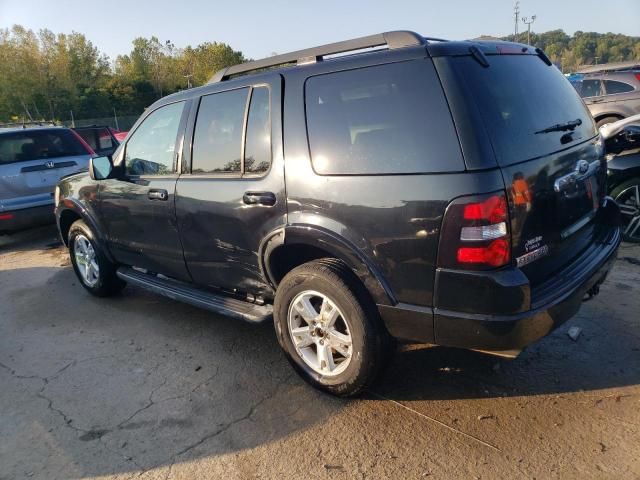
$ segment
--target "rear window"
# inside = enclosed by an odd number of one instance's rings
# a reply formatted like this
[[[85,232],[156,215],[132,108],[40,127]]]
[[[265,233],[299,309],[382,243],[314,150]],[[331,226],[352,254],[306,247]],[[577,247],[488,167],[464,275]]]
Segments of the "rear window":
[[[486,68],[469,56],[448,58],[457,72],[457,77],[464,85],[470,102],[476,102],[500,165],[504,166],[553,153],[596,135],[595,125],[591,116],[571,84],[556,67],[545,64],[537,55],[489,55],[490,66]],[[578,119],[583,123],[576,127],[571,138],[567,141],[566,132],[540,133],[544,129]]]
[[[318,174],[383,174],[455,171],[464,169],[458,140],[443,92],[431,61],[420,60],[365,68],[322,75],[307,79],[305,90],[308,134],[313,167]]]
[[[88,155],[87,150],[70,130],[59,129],[61,130],[29,130],[7,133],[0,133],[0,164],[5,164],[17,162],[83,155]]]

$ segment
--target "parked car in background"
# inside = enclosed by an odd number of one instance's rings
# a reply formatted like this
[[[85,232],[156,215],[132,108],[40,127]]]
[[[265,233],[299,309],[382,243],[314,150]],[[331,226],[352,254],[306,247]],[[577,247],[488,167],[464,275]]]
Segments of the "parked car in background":
[[[205,86],[185,90],[157,101],[144,112],[113,157],[92,158],[88,174],[70,176],[59,183],[56,213],[59,231],[81,285],[94,296],[115,295],[128,283],[238,319],[257,323],[273,317],[277,339],[291,364],[309,384],[337,395],[354,395],[369,385],[388,360],[394,339],[466,348],[512,357],[576,314],[585,295],[594,295],[612,267],[621,238],[616,203],[606,197],[605,147],[581,98],[542,51],[522,44],[486,41],[442,41],[399,30],[276,56],[223,69]]]
[[[91,125],[93,126],[73,127],[73,130],[81,136],[94,151],[98,156],[110,156],[115,150],[126,136],[126,132],[120,132],[107,126]]]
[[[30,126],[26,125],[0,128],[0,233],[8,233],[44,223],[53,223],[54,190],[57,183],[65,176],[87,170],[90,158],[94,153],[90,146],[75,132],[69,128],[50,126]]]
[[[569,76],[569,80],[585,102],[595,120],[598,127],[640,113],[640,64],[636,62],[621,63],[601,65],[586,67]]]
[[[603,136],[609,135],[608,129],[614,132],[606,141],[608,154],[607,162],[608,184],[610,195],[618,202],[621,214],[623,238],[628,242],[640,243],[640,114],[637,115],[608,125],[600,131]]]

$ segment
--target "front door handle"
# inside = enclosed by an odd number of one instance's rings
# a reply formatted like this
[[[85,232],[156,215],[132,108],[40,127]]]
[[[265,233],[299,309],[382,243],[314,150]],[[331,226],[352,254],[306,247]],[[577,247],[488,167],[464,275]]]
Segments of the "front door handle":
[[[276,195],[271,192],[259,192],[247,191],[243,196],[243,200],[245,204],[250,205],[257,205],[274,206],[276,203]]]
[[[152,200],[159,200],[166,201],[168,198],[168,194],[167,190],[161,189],[152,189],[148,191],[148,198]]]

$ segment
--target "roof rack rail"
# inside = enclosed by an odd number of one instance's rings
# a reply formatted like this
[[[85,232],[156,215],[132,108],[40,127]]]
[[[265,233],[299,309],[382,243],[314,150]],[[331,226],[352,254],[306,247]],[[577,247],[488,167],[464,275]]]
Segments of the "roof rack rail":
[[[55,122],[51,121],[24,121],[22,122],[14,122],[0,123],[0,128],[22,128],[42,126],[57,126]]]
[[[215,83],[227,80],[232,76],[268,68],[290,64],[302,65],[321,61],[324,56],[337,54],[369,48],[385,46],[389,49],[395,49],[413,46],[425,45],[427,40],[417,33],[409,31],[392,31],[324,45],[292,52],[228,67],[219,71],[212,76],[208,83]],[[439,41],[439,39],[431,39]]]
[[[589,65],[584,65],[578,68],[575,73],[587,74],[592,73],[602,73],[606,72],[627,71],[632,71],[640,69],[640,61],[636,60],[635,61],[615,62],[605,64]]]

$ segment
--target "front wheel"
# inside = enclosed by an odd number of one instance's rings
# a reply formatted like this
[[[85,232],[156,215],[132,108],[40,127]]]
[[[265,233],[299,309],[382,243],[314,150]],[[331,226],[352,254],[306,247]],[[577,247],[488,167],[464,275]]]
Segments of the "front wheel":
[[[623,236],[624,240],[635,243],[640,243],[640,178],[633,178],[616,187],[612,192],[612,196],[619,205],[621,215]]]
[[[381,324],[376,308],[357,278],[343,263],[332,259],[325,259],[307,263],[294,269],[286,275],[278,287],[274,304],[274,321],[278,340],[291,364],[306,381],[315,387],[338,396],[352,396],[359,393],[373,382],[386,356],[384,350],[390,343],[386,340],[387,332]]]
[[[117,293],[123,289],[126,283],[116,276],[116,266],[110,262],[95,239],[93,233],[83,220],[76,220],[69,229],[68,242],[71,261],[75,272],[83,287],[92,294],[101,297],[109,296]]]

